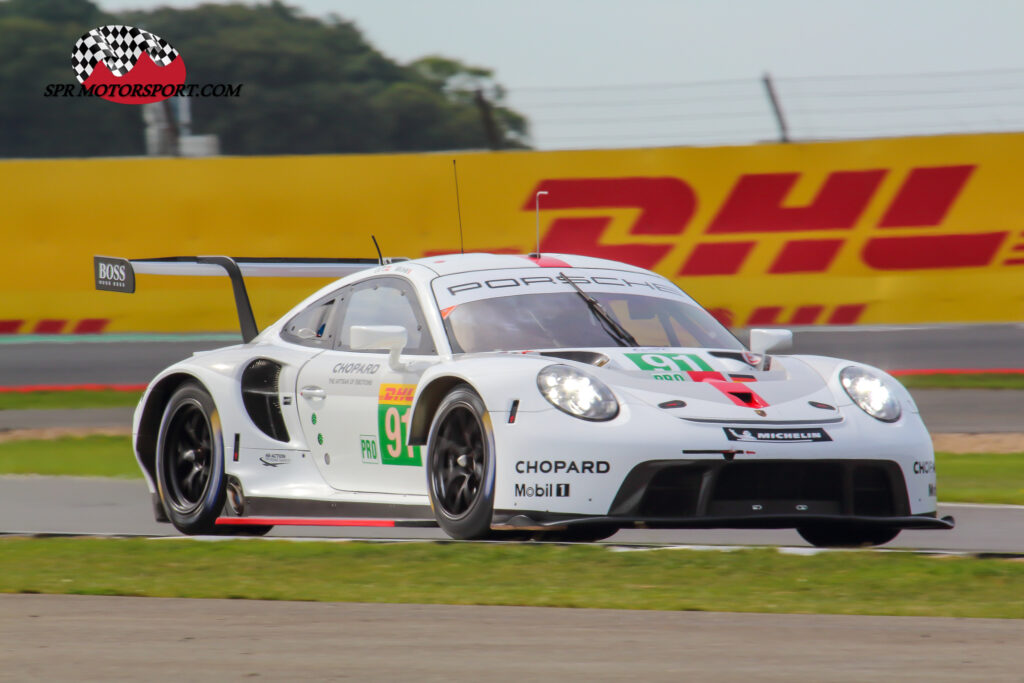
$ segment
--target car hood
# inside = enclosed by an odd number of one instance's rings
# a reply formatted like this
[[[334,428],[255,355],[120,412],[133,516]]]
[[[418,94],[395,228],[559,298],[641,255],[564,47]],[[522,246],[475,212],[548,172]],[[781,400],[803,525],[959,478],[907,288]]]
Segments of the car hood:
[[[660,408],[678,418],[699,421],[715,421],[776,424],[788,422],[805,424],[833,422],[840,419],[836,398],[821,375],[797,356],[773,356],[765,360],[741,351],[694,348],[660,348],[646,348],[549,350],[531,351],[526,354],[590,365],[588,371],[606,383],[617,393]]]

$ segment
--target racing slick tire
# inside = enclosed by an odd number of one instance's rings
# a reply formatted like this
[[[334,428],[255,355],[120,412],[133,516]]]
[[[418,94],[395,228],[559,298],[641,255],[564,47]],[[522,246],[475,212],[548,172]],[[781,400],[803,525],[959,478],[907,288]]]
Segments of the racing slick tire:
[[[816,547],[857,547],[882,545],[891,541],[900,533],[900,529],[889,527],[852,524],[820,524],[797,527],[797,531],[804,540]]]
[[[226,498],[223,441],[217,409],[212,397],[198,382],[189,381],[181,385],[172,395],[163,413],[157,442],[156,465],[158,494],[168,520],[181,532],[188,535],[210,534],[225,535],[263,535],[272,527],[216,527],[216,520],[221,514]]]
[[[427,486],[435,519],[444,532],[455,539],[470,540],[490,538],[494,499],[495,450],[490,420],[482,399],[468,384],[460,384],[453,388],[440,403],[432,421],[427,443]]]

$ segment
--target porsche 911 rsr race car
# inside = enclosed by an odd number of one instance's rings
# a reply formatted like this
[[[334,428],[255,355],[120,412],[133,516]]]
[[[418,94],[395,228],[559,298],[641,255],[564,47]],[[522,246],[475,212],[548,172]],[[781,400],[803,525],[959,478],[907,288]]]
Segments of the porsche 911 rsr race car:
[[[936,481],[932,443],[909,392],[878,368],[828,357],[768,354],[789,344],[792,334],[784,330],[751,330],[749,349],[683,291],[661,275],[626,264],[582,256],[464,254],[395,261],[264,260],[197,257],[145,260],[94,258],[98,289],[134,291],[136,272],[187,275],[229,274],[233,282],[245,343],[195,355],[162,371],[149,385],[134,416],[134,450],[153,497],[157,517],[187,534],[264,533],[275,525],[439,526],[454,538],[521,537],[597,540],[624,528],[793,528],[814,545],[882,544],[904,529],[951,528],[954,520],[936,516]],[[242,275],[346,275],[315,293],[266,329],[257,332]]]

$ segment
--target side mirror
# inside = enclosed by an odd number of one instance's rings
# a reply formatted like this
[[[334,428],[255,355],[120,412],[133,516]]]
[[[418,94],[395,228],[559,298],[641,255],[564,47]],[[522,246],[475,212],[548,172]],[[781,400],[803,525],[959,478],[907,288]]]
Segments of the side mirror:
[[[781,329],[751,329],[750,333],[749,346],[752,353],[760,355],[764,355],[773,351],[781,351],[791,348],[793,339],[793,334],[791,330]]]
[[[400,361],[401,352],[408,342],[408,333],[404,327],[391,325],[374,325],[372,326],[351,326],[350,331],[350,347],[354,350],[366,350],[387,349],[389,353],[389,365],[392,370],[399,371],[406,368]]]

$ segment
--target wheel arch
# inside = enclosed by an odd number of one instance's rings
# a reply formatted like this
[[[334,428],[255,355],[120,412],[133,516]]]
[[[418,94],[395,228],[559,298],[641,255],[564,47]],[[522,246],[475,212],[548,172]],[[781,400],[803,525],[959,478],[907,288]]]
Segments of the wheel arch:
[[[409,444],[422,446],[426,444],[433,418],[443,398],[457,385],[466,384],[483,399],[481,392],[464,378],[452,375],[445,375],[433,379],[419,391],[414,408],[414,412],[410,422],[409,439]]]
[[[156,481],[155,459],[157,442],[164,411],[171,397],[177,389],[185,383],[191,381],[196,382],[209,393],[209,389],[205,385],[197,376],[184,372],[176,372],[163,377],[152,386],[147,396],[139,423],[135,444],[135,448],[138,460],[145,469],[152,481]]]

